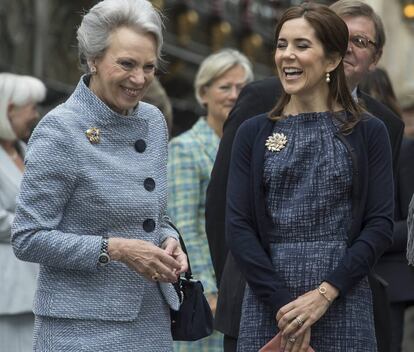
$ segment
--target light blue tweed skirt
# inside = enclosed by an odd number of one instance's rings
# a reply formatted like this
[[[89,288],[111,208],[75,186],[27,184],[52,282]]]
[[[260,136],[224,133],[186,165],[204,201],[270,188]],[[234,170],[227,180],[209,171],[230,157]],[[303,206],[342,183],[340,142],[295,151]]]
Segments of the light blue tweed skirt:
[[[136,320],[128,322],[93,320],[64,319],[40,316],[36,316],[34,336],[34,351],[39,352],[98,352],[112,352],[116,351],[129,352],[173,352],[170,324],[170,310],[160,290],[153,287],[145,291],[140,312]]]

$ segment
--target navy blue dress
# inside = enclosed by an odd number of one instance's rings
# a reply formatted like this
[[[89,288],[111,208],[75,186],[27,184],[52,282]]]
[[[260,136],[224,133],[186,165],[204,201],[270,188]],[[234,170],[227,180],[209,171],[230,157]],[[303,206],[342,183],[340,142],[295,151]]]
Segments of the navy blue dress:
[[[279,151],[266,151],[265,155],[263,179],[266,197],[266,208],[274,223],[274,230],[270,239],[271,256],[273,267],[292,295],[296,297],[316,288],[337,265],[347,249],[347,238],[351,221],[352,162],[346,147],[335,135],[339,127],[337,120],[328,112],[308,113],[288,117],[275,124],[273,132],[285,134],[287,141],[285,147]],[[372,297],[367,278],[363,278],[345,297],[335,300],[324,316],[311,327],[311,346],[318,352],[356,351],[361,352],[377,352],[373,318]],[[238,344],[238,352],[248,352],[257,351],[277,333],[276,321],[269,308],[260,302],[248,286],[244,297]]]

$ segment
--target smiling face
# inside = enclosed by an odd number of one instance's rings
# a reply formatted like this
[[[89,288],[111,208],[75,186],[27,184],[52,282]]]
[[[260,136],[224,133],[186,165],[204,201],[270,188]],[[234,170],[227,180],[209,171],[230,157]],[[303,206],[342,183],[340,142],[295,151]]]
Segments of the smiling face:
[[[350,38],[357,36],[363,37],[372,42],[365,48],[358,47],[349,40],[347,51],[344,60],[344,68],[349,88],[353,90],[365,76],[370,71],[374,70],[381,55],[376,49],[372,43],[375,42],[375,27],[373,21],[367,17],[363,16],[359,16],[355,17],[346,17],[342,18],[348,27]]]
[[[91,75],[90,89],[106,104],[114,111],[121,114],[127,114],[128,110],[134,108],[142,98],[153,79],[157,57],[156,56],[156,42],[154,38],[151,34],[143,34],[126,27],[121,27],[113,31],[109,38],[109,45],[103,57],[90,62],[89,64],[96,67],[96,74]]]
[[[325,106],[329,90],[329,86],[326,82],[326,73],[335,69],[341,59],[331,59],[327,58],[322,45],[316,36],[315,31],[311,25],[303,18],[296,18],[285,22],[282,26],[279,34],[275,56],[275,60],[279,76],[285,92],[293,97],[300,97],[316,103],[322,102]]]
[[[213,120],[217,123],[224,123],[228,116],[230,111],[233,107],[241,90],[244,86],[246,82],[246,73],[243,67],[239,65],[237,65],[226,71],[207,86],[203,88],[201,94],[201,99],[207,110],[207,119]]]

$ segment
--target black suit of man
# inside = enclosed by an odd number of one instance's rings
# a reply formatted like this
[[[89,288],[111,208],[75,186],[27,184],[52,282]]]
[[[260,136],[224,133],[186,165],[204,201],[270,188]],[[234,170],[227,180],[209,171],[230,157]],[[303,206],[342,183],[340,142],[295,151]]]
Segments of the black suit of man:
[[[389,285],[387,291],[391,306],[392,342],[391,352],[400,352],[402,347],[404,317],[404,313],[407,306],[414,304],[414,269],[408,265],[406,255],[408,230],[407,225],[408,208],[412,196],[414,192],[414,164],[412,160],[414,153],[414,139],[403,139],[401,148],[396,185],[397,187],[397,195],[395,213],[395,219],[393,239],[393,245],[380,259],[375,268],[376,272],[387,281]]]
[[[224,131],[214,166],[212,171],[210,183],[207,190],[206,207],[206,230],[219,291],[219,296],[216,313],[215,322],[216,329],[224,333],[229,339],[225,340],[225,352],[234,351],[235,342],[231,338],[236,339],[238,335],[245,281],[225,244],[225,219],[226,191],[232,145],[237,129],[246,119],[271,110],[280,96],[282,88],[277,78],[273,77],[252,83],[245,87],[241,93],[234,108],[224,126]],[[403,124],[400,119],[385,106],[363,93],[359,93],[359,97],[369,112],[381,119],[385,124],[389,132],[393,155],[394,172],[396,171],[403,130]],[[389,352],[390,338],[389,311],[387,311],[387,299],[385,290],[381,283],[377,281],[371,283],[374,299],[374,309],[376,333],[380,352]],[[230,341],[229,348],[226,345]]]

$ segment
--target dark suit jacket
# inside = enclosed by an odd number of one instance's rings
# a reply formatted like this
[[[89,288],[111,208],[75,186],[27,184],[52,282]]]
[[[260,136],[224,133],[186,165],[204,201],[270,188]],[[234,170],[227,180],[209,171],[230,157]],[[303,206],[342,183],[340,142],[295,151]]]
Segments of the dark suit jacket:
[[[277,78],[273,77],[252,83],[246,86],[241,93],[236,104],[224,126],[224,131],[214,166],[212,171],[210,183],[207,190],[206,207],[206,230],[219,289],[219,297],[215,320],[216,329],[228,335],[236,338],[238,333],[245,282],[232,256],[228,252],[225,241],[225,214],[227,181],[233,140],[240,124],[251,117],[271,110],[279,97],[282,89],[280,83]],[[361,98],[364,102],[368,111],[373,111],[385,124],[389,133],[392,150],[394,170],[398,162],[398,155],[402,136],[403,124],[390,110],[380,103],[362,93]],[[380,346],[388,346],[390,339],[390,328],[386,325],[389,320],[389,313],[383,309],[385,296],[383,291],[376,296],[381,299],[379,312],[383,317],[376,319],[376,329],[378,319],[384,322],[377,334],[383,341],[378,341],[380,352],[389,350]],[[376,283],[377,287],[372,287],[373,291],[382,288]],[[375,302],[374,307],[379,306]]]
[[[378,118],[383,121],[387,128],[390,139],[392,150],[393,161],[394,179],[397,180],[397,172],[399,161],[400,149],[403,136],[404,128],[404,124],[400,118],[386,106],[365,93],[361,91],[358,91],[358,97],[361,101],[362,105],[374,116]]]
[[[414,165],[413,161],[414,151],[414,139],[406,137],[403,140],[401,148],[400,159],[398,171],[398,184],[400,197],[399,200],[400,214],[401,218],[406,221],[408,214],[408,209],[412,196],[414,193]],[[394,241],[394,245],[398,245],[398,237]],[[406,226],[403,226],[403,229],[407,230]]]
[[[380,259],[376,267],[376,272],[388,282],[388,295],[391,303],[404,302],[408,304],[414,304],[414,268],[409,266],[406,256],[407,240],[408,231],[407,226],[408,207],[412,196],[414,192],[414,165],[413,161],[414,149],[414,139],[404,138],[401,147],[400,158],[398,166],[396,187],[398,196],[396,200],[394,236],[393,245]]]

